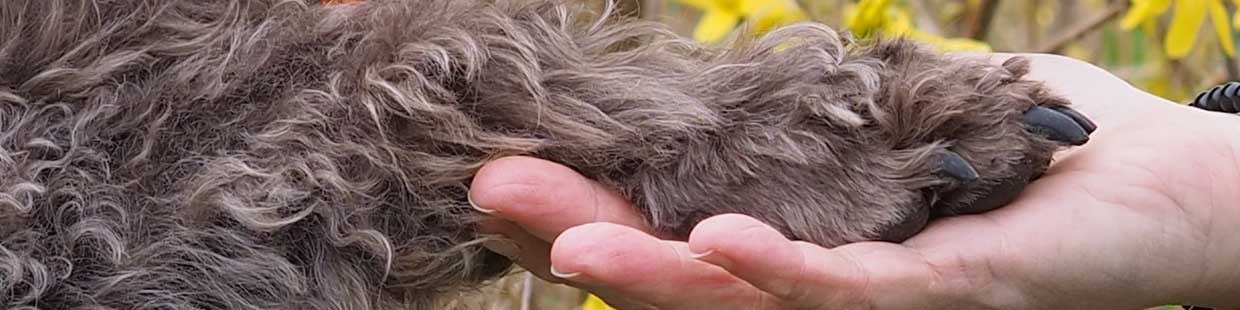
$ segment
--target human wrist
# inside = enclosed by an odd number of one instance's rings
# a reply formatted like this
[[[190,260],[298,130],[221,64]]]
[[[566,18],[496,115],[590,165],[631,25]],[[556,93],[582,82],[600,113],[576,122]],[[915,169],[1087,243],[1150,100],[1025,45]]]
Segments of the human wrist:
[[[1195,287],[1184,293],[1184,303],[1193,305],[1227,309],[1240,308],[1240,239],[1236,233],[1236,214],[1240,206],[1230,205],[1232,210],[1219,212],[1232,212],[1233,215],[1220,215],[1220,220],[1229,224],[1216,223],[1207,236],[1206,247],[1203,254],[1194,260],[1202,262],[1202,271]],[[1227,236],[1220,235],[1221,233],[1231,233]]]
[[[1192,303],[1199,300],[1198,305],[1220,308],[1240,308],[1240,194],[1233,190],[1236,184],[1240,184],[1240,164],[1231,164],[1239,169],[1225,170],[1230,173],[1225,181],[1215,182],[1216,191],[1229,193],[1216,193],[1214,201],[1205,212],[1209,217],[1201,226],[1206,240],[1201,259],[1204,270],[1201,275],[1199,292],[1190,295]],[[1240,158],[1234,158],[1231,163],[1240,162]],[[1240,149],[1236,149],[1234,154],[1240,155]],[[1240,129],[1235,133],[1240,136]]]
[[[1061,265],[1077,272],[1059,272],[1034,280],[1035,289],[1066,283],[1079,285],[1051,289],[1049,295],[1037,295],[1030,299],[1054,303],[1072,299],[1072,307],[1082,306],[1082,302],[1107,308],[1140,308],[1171,304],[1210,306],[1220,308],[1240,306],[1236,296],[1240,289],[1240,236],[1235,229],[1240,226],[1240,191],[1233,190],[1240,182],[1240,117],[1233,115],[1207,112],[1137,93],[1125,108],[1100,121],[1095,141],[1076,152],[1066,154],[1062,170],[1085,176],[1098,172],[1107,172],[1096,178],[1074,178],[1082,181],[1072,186],[1092,189],[1089,196],[1098,199],[1100,212],[1107,215],[1092,223],[1104,228],[1089,231],[1092,237],[1106,242],[1083,240],[1062,241],[1088,250],[1080,253],[1094,253],[1066,260],[1087,263],[1083,270]],[[1080,276],[1079,272],[1102,274],[1106,277]],[[1175,124],[1170,126],[1149,126],[1156,123]]]
[[[1178,204],[1183,213],[1190,218],[1190,235],[1200,238],[1201,249],[1180,254],[1184,263],[1199,263],[1200,271],[1194,285],[1185,288],[1183,303],[1220,308],[1240,308],[1240,227],[1240,191],[1234,190],[1236,185],[1240,185],[1240,119],[1233,115],[1186,108],[1198,121],[1197,134],[1213,139],[1203,139],[1202,143],[1220,144],[1214,152],[1206,152],[1198,157],[1183,159],[1191,162],[1195,161],[1197,166],[1189,169],[1202,172],[1195,182],[1184,182],[1178,186],[1169,187],[1176,193],[1170,195]]]

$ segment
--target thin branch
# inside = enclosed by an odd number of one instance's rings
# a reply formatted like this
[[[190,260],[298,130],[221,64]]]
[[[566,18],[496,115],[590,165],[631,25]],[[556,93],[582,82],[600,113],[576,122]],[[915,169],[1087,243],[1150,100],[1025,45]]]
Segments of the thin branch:
[[[1040,1],[1027,1],[1022,9],[1024,10],[1023,15],[1026,28],[1025,28],[1028,40],[1024,44],[1023,48],[1030,49],[1039,44],[1042,39],[1042,30],[1039,26],[1037,16],[1038,8],[1046,2]]]
[[[975,40],[985,40],[985,37],[988,35],[991,23],[999,5],[998,0],[982,0],[974,12],[970,16],[968,23],[969,27],[967,32],[967,36]]]
[[[1120,1],[1107,8],[1105,12],[1071,29],[1064,35],[1052,40],[1047,44],[1036,50],[1041,53],[1057,53],[1069,44],[1082,37],[1099,29],[1105,24],[1120,16],[1123,11],[1129,6],[1128,1]]]
[[[1240,81],[1240,70],[1237,69],[1237,62],[1235,58],[1229,57],[1225,54],[1223,54],[1225,70],[1227,79],[1233,81]]]
[[[1240,67],[1237,66],[1237,58],[1227,55],[1225,51],[1220,55],[1223,57],[1225,65],[1227,79],[1233,81],[1240,81]],[[1234,11],[1235,7],[1232,2],[1224,2],[1225,7],[1228,12]],[[1224,43],[1220,40],[1219,44],[1221,45]]]
[[[520,310],[530,310],[533,297],[533,278],[532,273],[525,273],[525,276],[522,282],[521,293],[521,297]]]

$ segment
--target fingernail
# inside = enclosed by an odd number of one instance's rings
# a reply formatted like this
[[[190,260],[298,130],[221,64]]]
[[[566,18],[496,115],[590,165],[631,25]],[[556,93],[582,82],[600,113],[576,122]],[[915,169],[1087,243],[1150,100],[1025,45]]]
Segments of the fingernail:
[[[565,279],[572,279],[582,274],[580,272],[566,273],[557,270],[553,264],[550,268],[550,273],[554,276],[558,278]]]
[[[520,247],[515,243],[503,240],[488,240],[483,242],[483,246],[491,251],[506,257],[511,260],[515,260],[519,257],[520,251]]]
[[[732,264],[731,261],[721,255],[716,255],[716,251],[712,249],[702,253],[698,253],[690,251],[691,258],[714,265],[721,267],[725,269],[729,269]]]
[[[487,214],[491,214],[495,212],[495,210],[483,208],[479,206],[473,201],[472,196],[472,190],[468,192],[467,193],[467,200],[471,207],[472,208],[480,212]]]
[[[714,249],[707,251],[703,253],[697,253],[690,251],[690,256],[695,259],[700,259],[704,257],[708,256],[714,253]]]

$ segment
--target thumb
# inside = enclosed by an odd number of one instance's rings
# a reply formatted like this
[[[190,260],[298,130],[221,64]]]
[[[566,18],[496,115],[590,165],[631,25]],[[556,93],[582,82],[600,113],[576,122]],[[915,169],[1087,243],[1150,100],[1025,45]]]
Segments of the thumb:
[[[689,248],[699,260],[721,267],[735,276],[797,308],[850,309],[954,309],[975,306],[990,308],[971,300],[979,282],[972,281],[968,276],[973,271],[963,266],[939,265],[927,260],[923,254],[902,245],[882,242],[864,242],[828,249],[809,243],[789,240],[767,225],[747,216],[730,214],[710,218],[700,223],[690,235]]]

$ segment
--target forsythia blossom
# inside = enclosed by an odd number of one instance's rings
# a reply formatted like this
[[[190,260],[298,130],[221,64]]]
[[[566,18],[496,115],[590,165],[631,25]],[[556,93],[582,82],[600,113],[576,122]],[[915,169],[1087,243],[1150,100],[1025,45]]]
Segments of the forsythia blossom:
[[[1204,22],[1208,11],[1216,34],[1225,53],[1230,56],[1236,55],[1226,9],[1221,0],[1132,0],[1132,5],[1121,22],[1121,26],[1125,29],[1132,29],[1143,23],[1153,23],[1157,17],[1167,12],[1174,3],[1174,10],[1164,43],[1164,50],[1169,58],[1178,59],[1187,55],[1195,45],[1199,29]],[[1238,15],[1234,25],[1240,28],[1240,15]],[[1233,0],[1239,7],[1240,0]]]
[[[860,36],[868,36],[876,31],[888,36],[900,36],[927,43],[946,51],[970,51],[987,52],[991,51],[989,45],[979,41],[968,39],[952,39],[939,36],[916,29],[913,24],[911,15],[905,9],[891,5],[892,0],[860,0],[857,4],[851,5],[845,9],[845,22],[849,29]]]
[[[704,13],[694,31],[693,35],[695,39],[702,42],[713,43],[721,41],[743,21],[751,22],[753,33],[762,33],[776,27],[805,20],[807,17],[794,0],[676,0],[681,3],[700,10]]]

